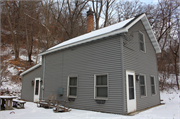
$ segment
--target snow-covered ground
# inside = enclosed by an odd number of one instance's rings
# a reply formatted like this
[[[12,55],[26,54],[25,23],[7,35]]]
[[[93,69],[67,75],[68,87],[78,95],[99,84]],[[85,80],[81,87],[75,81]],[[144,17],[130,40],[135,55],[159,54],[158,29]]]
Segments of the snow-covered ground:
[[[59,113],[55,113],[50,109],[38,108],[36,104],[31,102],[27,102],[25,105],[25,109],[17,109],[5,111],[0,111],[0,119],[111,119],[109,118],[114,119],[180,119],[180,90],[179,92],[171,90],[171,91],[166,92],[168,91],[161,92],[161,99],[165,100],[162,102],[166,104],[164,105],[158,106],[139,113],[133,116],[120,115],[116,114],[103,113],[91,111],[81,110],[75,109],[71,109],[73,110],[69,112]]]

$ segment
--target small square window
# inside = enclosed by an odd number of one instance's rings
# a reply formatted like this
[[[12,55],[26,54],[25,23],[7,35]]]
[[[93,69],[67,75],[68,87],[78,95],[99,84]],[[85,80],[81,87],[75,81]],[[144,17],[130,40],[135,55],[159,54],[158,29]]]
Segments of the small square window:
[[[99,98],[100,99],[107,99],[108,97],[108,84],[107,86],[108,82],[107,75],[95,75],[95,90],[94,88],[95,94],[95,99]]]
[[[77,95],[77,77],[69,77],[68,80],[69,84],[68,82],[68,96],[71,97],[76,97]]]

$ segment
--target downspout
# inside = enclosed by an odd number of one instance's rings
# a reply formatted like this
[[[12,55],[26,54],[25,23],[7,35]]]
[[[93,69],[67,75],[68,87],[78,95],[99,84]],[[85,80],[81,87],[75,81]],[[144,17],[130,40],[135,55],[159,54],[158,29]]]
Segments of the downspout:
[[[121,62],[122,66],[121,64],[122,68],[121,66],[122,76],[122,90],[123,88],[122,93],[123,99],[122,97],[123,101],[122,100],[123,103],[123,114],[127,114],[126,111],[126,105],[125,101],[126,103],[125,98],[126,95],[125,94],[126,89],[125,88],[125,82],[124,71],[124,67],[123,54],[123,40],[122,36],[120,36],[121,50],[121,55],[122,59],[121,57]]]
[[[44,62],[43,67],[43,79],[42,92],[42,100],[44,95],[43,96],[44,92],[44,88],[45,82],[45,58],[46,58],[44,54],[44,59],[43,57],[44,61],[43,64]]]

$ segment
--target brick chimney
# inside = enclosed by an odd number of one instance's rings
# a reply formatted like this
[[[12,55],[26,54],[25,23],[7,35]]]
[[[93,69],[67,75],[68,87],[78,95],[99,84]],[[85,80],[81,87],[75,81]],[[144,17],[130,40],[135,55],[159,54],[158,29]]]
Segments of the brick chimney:
[[[94,18],[93,13],[94,13],[90,7],[89,11],[87,11],[87,33],[88,33],[92,31],[94,31]]]

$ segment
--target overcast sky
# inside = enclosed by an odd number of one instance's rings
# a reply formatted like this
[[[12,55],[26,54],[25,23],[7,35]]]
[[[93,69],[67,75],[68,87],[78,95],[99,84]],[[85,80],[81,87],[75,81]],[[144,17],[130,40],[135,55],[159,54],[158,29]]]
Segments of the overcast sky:
[[[148,4],[149,3],[157,3],[159,1],[157,0],[140,0],[140,1]],[[132,1],[134,0],[130,0]]]

